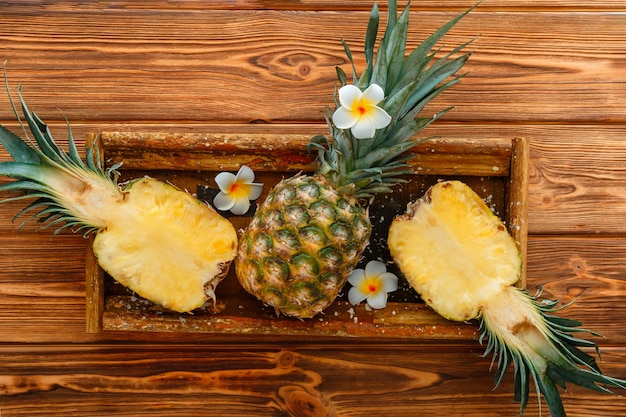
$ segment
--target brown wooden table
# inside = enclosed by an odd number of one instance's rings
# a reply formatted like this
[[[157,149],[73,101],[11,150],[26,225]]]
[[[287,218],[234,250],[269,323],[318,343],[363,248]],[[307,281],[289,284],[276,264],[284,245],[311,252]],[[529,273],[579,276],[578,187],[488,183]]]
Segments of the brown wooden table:
[[[11,220],[21,205],[9,202],[0,209],[0,416],[290,416],[518,416],[518,405],[512,401],[512,373],[495,392],[489,358],[480,357],[483,349],[477,342],[435,342],[337,338],[325,340],[229,335],[128,332],[85,332],[85,240],[69,233],[53,237],[29,223],[19,234]],[[7,68],[13,89],[20,82],[29,105],[49,123],[58,140],[65,135],[62,109],[80,140],[97,131],[129,131],[208,132],[212,131],[324,133],[322,110],[330,102],[337,64],[349,71],[339,39],[343,36],[352,46],[358,66],[363,63],[360,45],[372,0],[317,0],[100,1],[0,0],[0,61],[8,60]],[[544,286],[547,296],[574,303],[564,313],[605,336],[599,340],[605,373],[626,379],[626,141],[626,6],[622,0],[486,0],[451,32],[445,45],[455,45],[478,35],[464,80],[436,101],[432,108],[457,107],[426,132],[451,139],[478,140],[522,136],[530,138],[528,287]],[[475,2],[471,0],[414,1],[410,32],[411,46]],[[563,397],[568,416],[626,416],[626,392],[611,397],[570,385]],[[0,124],[17,127],[4,93],[0,95]],[[539,412],[533,395],[525,416],[536,416]]]

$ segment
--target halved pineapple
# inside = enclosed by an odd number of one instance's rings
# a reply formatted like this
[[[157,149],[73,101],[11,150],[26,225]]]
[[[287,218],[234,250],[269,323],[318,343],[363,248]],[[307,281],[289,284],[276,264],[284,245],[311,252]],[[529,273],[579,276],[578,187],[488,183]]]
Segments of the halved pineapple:
[[[189,312],[204,305],[210,299],[215,300],[214,288],[225,276],[237,250],[237,234],[232,224],[207,205],[181,190],[151,178],[141,178],[119,187],[113,170],[104,171],[100,165],[99,154],[91,148],[84,163],[80,157],[70,130],[68,152],[58,147],[44,122],[28,109],[20,93],[20,100],[24,116],[33,137],[25,141],[0,125],[0,144],[10,153],[14,160],[0,163],[0,175],[17,179],[0,185],[0,191],[16,191],[24,193],[3,200],[35,199],[16,216],[35,210],[33,217],[48,226],[57,227],[56,233],[67,227],[96,233],[93,247],[99,263],[113,278],[141,296],[174,311]]]
[[[471,188],[458,181],[443,181],[430,188],[425,196],[409,205],[406,213],[394,219],[389,231],[388,244],[392,256],[402,272],[428,305],[449,320],[464,321],[479,319],[482,332],[480,341],[487,340],[486,355],[493,352],[498,361],[495,385],[499,385],[509,365],[513,363],[515,370],[515,400],[521,402],[522,413],[528,401],[530,376],[534,381],[538,395],[543,394],[553,417],[565,417],[565,412],[556,385],[564,388],[566,380],[593,390],[608,392],[605,385],[625,388],[626,382],[602,374],[594,358],[577,347],[597,348],[595,343],[574,337],[570,333],[581,332],[595,333],[579,328],[583,323],[553,315],[559,308],[556,301],[538,300],[541,292],[532,297],[526,291],[513,286],[520,278],[522,260],[516,244],[500,220]]]
[[[141,178],[130,183],[123,189],[124,203],[112,208],[113,213],[107,220],[107,226],[96,234],[93,244],[94,251],[102,268],[120,283],[147,299],[177,312],[188,312],[203,305],[209,299],[215,300],[214,291],[218,283],[226,276],[230,262],[234,258],[237,245],[237,236],[233,225],[208,206],[187,193],[167,184],[151,178]]]
[[[509,234],[499,218],[492,213],[480,197],[464,184],[457,181],[441,182],[430,189],[425,197],[409,205],[405,214],[395,219],[389,231],[389,246],[393,256],[411,284],[431,307],[443,316],[451,320],[464,321],[478,317],[481,308],[506,287],[516,283],[520,277],[522,260],[515,241]]]

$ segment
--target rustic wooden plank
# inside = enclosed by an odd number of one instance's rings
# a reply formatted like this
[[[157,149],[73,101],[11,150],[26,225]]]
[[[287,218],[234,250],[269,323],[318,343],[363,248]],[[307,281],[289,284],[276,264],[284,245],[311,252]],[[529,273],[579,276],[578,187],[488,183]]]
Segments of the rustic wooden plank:
[[[335,66],[339,65],[350,71],[339,40],[342,36],[353,46],[357,68],[364,68],[361,47],[368,12],[338,12],[255,10],[125,10],[76,10],[72,12],[50,8],[37,13],[15,7],[0,15],[0,37],[10,76],[15,83],[23,82],[26,99],[38,113],[61,120],[58,106],[72,119],[129,122],[144,121],[280,122],[323,121],[322,110],[332,102],[333,87],[336,82]],[[475,11],[465,18],[446,38],[444,49],[481,35],[472,48],[475,52],[465,68],[470,74],[459,84],[436,100],[432,109],[456,105],[456,110],[445,116],[447,120],[470,121],[623,122],[626,118],[622,103],[626,102],[624,71],[615,70],[624,67],[626,14],[603,12],[496,13]],[[413,46],[457,12],[422,11],[413,18],[409,46]],[[12,120],[9,106],[0,106],[0,121]]]
[[[84,240],[68,234],[50,239],[46,231],[35,233],[36,225],[27,225],[18,238],[8,219],[20,208],[18,203],[0,205],[0,240],[3,250],[0,268],[0,377],[14,389],[34,392],[0,397],[1,416],[91,416],[252,415],[289,415],[300,409],[305,416],[330,410],[339,415],[383,415],[518,416],[518,406],[512,402],[510,373],[502,387],[494,392],[488,358],[479,358],[482,348],[476,345],[399,344],[379,341],[356,345],[345,340],[282,340],[120,333],[85,334]],[[13,88],[21,80],[30,105],[63,134],[60,106],[75,123],[77,137],[100,130],[171,131],[207,132],[216,123],[271,122],[276,125],[236,125],[237,131],[293,132],[293,124],[305,134],[325,132],[320,111],[330,102],[336,64],[347,68],[338,37],[347,37],[361,63],[359,44],[372,0],[304,0],[112,1],[0,0],[0,60],[8,59]],[[562,313],[584,321],[588,328],[602,333],[603,370],[626,379],[624,322],[626,207],[623,135],[626,130],[624,75],[626,6],[622,0],[502,0],[484,3],[453,32],[447,47],[482,32],[467,68],[471,74],[435,104],[458,107],[426,132],[449,138],[477,139],[525,136],[531,138],[529,278],[531,287],[544,284],[547,296],[574,303]],[[568,416],[626,416],[624,392],[609,397],[571,386],[564,396]],[[452,0],[444,2],[413,1],[414,16],[412,33],[416,42],[445,20],[472,4],[474,0]],[[427,388],[410,388],[432,373],[453,377]],[[4,95],[0,93],[0,124],[14,123]],[[534,394],[525,416],[539,416]],[[297,360],[279,360],[285,351]],[[225,376],[217,384],[210,378]]]
[[[483,358],[466,346],[386,346],[364,345],[355,350],[353,346],[322,345],[313,347],[285,347],[274,345],[219,347],[176,345],[89,345],[80,347],[48,346],[17,349],[13,347],[0,348],[0,365],[4,371],[0,378],[0,391],[11,396],[2,398],[2,413],[11,416],[40,415],[56,416],[193,415],[207,407],[220,416],[240,416],[243,408],[251,416],[316,416],[373,415],[400,416],[413,415],[418,409],[421,415],[480,416],[518,416],[518,406],[512,400],[512,376],[509,371],[502,386],[494,391],[489,358]],[[577,387],[571,387],[562,396],[569,416],[622,415],[626,412],[626,401],[623,396],[602,395]],[[604,349],[604,371],[618,377],[626,375],[626,352],[622,349]],[[535,396],[533,392],[525,416],[539,416],[539,410]]]
[[[205,171],[237,170],[242,165],[246,165],[256,171],[292,172],[311,171],[315,154],[306,150],[311,136],[295,133],[273,134],[268,132],[262,133],[233,133],[229,128],[223,132],[210,132],[203,134],[136,132],[101,132],[98,137],[108,165],[122,163],[121,169],[144,170]],[[451,140],[433,138],[420,144],[413,149],[414,157],[410,162],[419,174],[483,176],[509,176],[511,163],[511,138],[485,139],[473,141],[467,139]],[[526,154],[525,165],[528,159]]]
[[[432,125],[422,133],[422,137],[437,136],[449,141],[488,142],[502,138],[529,137],[531,166],[529,200],[529,232],[536,234],[559,233],[601,233],[626,234],[626,173],[624,169],[626,151],[624,139],[626,124],[555,125],[527,124],[460,124],[439,122]],[[206,135],[221,131],[227,131],[242,135],[248,134],[289,135],[297,131],[299,141],[304,145],[306,137],[326,132],[326,126],[319,124],[292,125],[288,124],[253,125],[195,124],[90,124],[77,123],[73,127],[82,149],[86,133],[120,130],[124,136],[131,132],[168,132],[172,135],[189,134]],[[0,210],[0,233],[16,230],[16,226],[10,223],[11,219],[19,210],[23,203],[9,203]],[[64,126],[50,125],[58,139],[64,138]],[[5,151],[0,150],[0,161],[9,159]],[[32,231],[37,225],[28,225]],[[268,148],[277,144],[267,144]]]
[[[102,10],[107,9],[123,11],[139,9],[178,10],[244,10],[248,9],[303,10],[370,10],[374,3],[378,3],[381,10],[387,10],[386,1],[366,0],[346,0],[339,2],[332,0],[300,0],[296,3],[282,0],[265,0],[261,2],[254,0],[210,0],[204,1],[164,0],[114,1],[94,0],[87,2],[76,1],[34,0],[5,0],[0,2],[0,6],[31,8],[35,10],[44,10],[49,9],[71,11],[78,9]],[[497,2],[487,2],[480,5],[480,10],[509,10],[534,11],[557,10],[577,11],[602,10],[624,10],[624,3],[619,0],[606,0],[590,2],[583,0],[525,0],[521,2],[517,0],[501,0]],[[425,1],[413,2],[412,10],[459,10],[466,9],[476,4],[476,0],[448,0],[444,2],[429,2]],[[399,7],[404,7],[405,1],[399,1]]]
[[[122,332],[106,332],[94,335],[85,333],[85,262],[82,238],[75,236],[63,237],[62,244],[56,236],[50,246],[57,242],[55,255],[64,261],[41,259],[29,253],[29,248],[37,252],[49,239],[42,235],[29,235],[12,240],[4,236],[0,238],[11,255],[0,269],[0,332],[5,343],[68,343],[124,340],[129,341],[170,341],[208,343],[214,342],[265,341],[275,340],[275,337],[235,335]],[[604,335],[606,339],[597,339],[599,345],[626,345],[626,336],[623,331],[626,306],[623,301],[626,290],[626,267],[622,260],[626,258],[626,237],[536,236],[531,235],[528,244],[528,286],[532,292],[539,285],[544,285],[546,297],[558,299],[562,304],[577,300],[562,313],[569,317],[582,320],[588,328]],[[72,246],[76,247],[71,258],[61,252]],[[284,340],[312,340],[301,335]],[[351,338],[340,338],[347,343]]]
[[[561,314],[583,321],[587,327],[602,334],[605,338],[597,342],[601,344],[616,345],[624,345],[623,319],[625,316],[623,300],[626,295],[626,273],[623,260],[626,259],[626,238],[546,236],[533,236],[529,245],[529,258],[527,273],[530,281],[534,286],[543,285],[545,297],[557,299],[564,305],[571,303]]]

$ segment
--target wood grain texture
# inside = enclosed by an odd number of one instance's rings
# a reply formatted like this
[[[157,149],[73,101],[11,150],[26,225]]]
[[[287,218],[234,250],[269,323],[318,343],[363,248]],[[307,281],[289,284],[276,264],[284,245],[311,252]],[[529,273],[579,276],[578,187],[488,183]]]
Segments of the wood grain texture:
[[[513,401],[511,373],[496,391],[481,345],[465,341],[443,345],[427,342],[413,343],[377,338],[356,342],[347,338],[279,338],[263,336],[121,332],[85,333],[85,240],[68,232],[53,237],[30,222],[17,235],[18,222],[10,223],[22,204],[12,202],[0,207],[0,416],[298,416],[518,416],[518,406]],[[82,147],[85,135],[101,131],[191,133],[219,132],[228,127],[241,134],[299,132],[306,137],[326,131],[321,111],[332,101],[336,65],[349,69],[339,40],[343,35],[353,48],[357,66],[362,65],[361,40],[372,1],[299,0],[166,0],[112,1],[0,0],[0,62],[6,60],[13,93],[20,81],[30,106],[50,124],[61,143],[66,131],[60,107],[67,116]],[[433,108],[457,107],[424,133],[446,139],[476,141],[524,136],[530,138],[528,284],[531,290],[543,285],[545,295],[571,305],[560,313],[583,322],[587,328],[601,333],[602,369],[608,374],[626,379],[626,265],[626,151],[624,144],[626,129],[626,7],[622,0],[486,0],[453,31],[443,45],[443,49],[477,36],[464,80],[435,102]],[[568,416],[626,416],[626,391],[606,396],[570,385],[563,396]],[[471,0],[451,0],[443,2],[414,1],[410,44],[414,45],[440,24],[475,3]],[[0,124],[17,127],[3,91],[0,95]],[[524,416],[539,416],[534,393]]]
[[[78,9],[101,11],[107,9],[122,11],[140,9],[173,10],[241,10],[249,9],[298,10],[314,10],[369,11],[374,3],[378,3],[380,10],[388,10],[385,2],[373,0],[347,0],[339,2],[332,0],[300,0],[296,2],[288,0],[209,0],[205,1],[173,0],[138,0],[130,2],[124,1],[111,1],[95,0],[87,2],[75,1],[37,0],[2,0],[0,6],[14,6],[39,12],[46,10],[53,10],[74,11]],[[592,2],[581,0],[526,0],[522,2],[514,0],[501,0],[497,2],[483,2],[480,6],[480,10],[519,10],[529,12],[551,10],[578,11],[590,11],[623,10],[623,3],[618,0],[607,0]],[[412,4],[412,10],[449,10],[462,11],[476,4],[476,0],[449,0],[444,2],[436,2],[426,1]],[[398,4],[403,7],[407,2],[399,0]]]
[[[44,351],[34,348],[19,351],[12,349],[2,349],[2,366],[5,371],[0,378],[0,390],[10,396],[3,399],[3,412],[13,416],[38,415],[63,416],[94,415],[205,415],[240,416],[243,409],[250,416],[336,416],[379,415],[400,416],[415,415],[436,416],[445,410],[446,415],[518,416],[518,406],[511,401],[512,375],[508,375],[502,386],[489,396],[490,404],[485,404],[484,394],[494,388],[488,358],[483,358],[466,347],[447,347],[425,357],[423,348],[414,347],[408,355],[406,346],[362,347],[323,345],[312,347],[235,346],[227,348],[180,345],[151,346],[87,345],[77,348],[51,347]],[[564,396],[570,416],[582,416],[594,409],[617,416],[622,415],[624,398],[617,396],[601,404],[580,388],[572,388]],[[606,360],[616,365],[605,368],[616,375],[624,375],[624,356],[608,348],[604,353]],[[533,395],[526,416],[539,416],[538,406]],[[30,402],[20,401],[26,392]],[[35,372],[45,366],[46,374]]]
[[[487,142],[503,138],[526,137],[530,141],[529,232],[536,234],[596,234],[601,233],[626,234],[626,144],[626,124],[481,124],[436,123],[421,134],[425,137],[438,136],[446,140],[461,141]],[[80,147],[84,147],[84,137],[89,133],[120,130],[125,135],[135,132],[163,132],[204,135],[227,131],[242,135],[249,134],[259,134],[259,124],[169,124],[113,124],[109,122],[89,124],[77,123],[72,125]],[[0,232],[13,232],[16,226],[10,220],[19,210],[21,204],[7,203],[0,212]],[[294,124],[262,124],[261,132],[272,135],[288,135],[294,131]],[[321,124],[298,124],[299,140],[325,132],[325,126]],[[51,128],[58,139],[64,139],[66,127],[52,123]],[[8,160],[8,155],[1,149],[0,160]],[[34,225],[28,225],[25,230],[34,231]],[[17,132],[14,124],[8,124]],[[268,148],[277,145],[268,143]]]
[[[149,121],[276,122],[323,121],[322,110],[331,103],[337,65],[349,70],[340,41],[341,36],[354,48],[357,67],[363,68],[362,40],[368,12],[252,10],[183,10],[179,12],[155,9],[58,10],[54,8],[32,10],[5,6],[0,31],[2,58],[7,60],[10,80],[23,83],[25,96],[34,110],[62,121],[58,106],[72,119],[129,122]],[[457,110],[446,116],[446,120],[470,121],[619,122],[626,120],[622,105],[626,101],[625,76],[626,16],[620,13],[588,12],[497,13],[476,11],[465,18],[445,39],[444,47],[464,42],[481,35],[470,48],[476,52],[465,68],[468,73],[463,82],[432,103],[432,110],[455,105]],[[458,12],[423,11],[411,21],[411,47]],[[0,121],[13,120],[8,105],[0,106]]]
[[[56,274],[51,271],[45,260],[32,259],[29,266],[11,265],[12,271],[3,270],[3,275],[0,281],[0,331],[6,343],[62,343],[106,341],[183,342],[211,343],[218,342],[273,341],[275,337],[258,335],[252,338],[240,335],[116,332],[107,332],[95,334],[85,334],[85,301],[84,242],[80,236],[68,236],[61,247],[58,236],[53,239],[61,248],[77,247],[71,262],[67,264],[76,266],[75,270]],[[528,244],[528,285],[532,292],[539,286],[544,286],[546,298],[559,300],[564,305],[575,300],[562,314],[583,321],[588,328],[603,334],[604,338],[595,340],[602,345],[619,346],[626,344],[626,337],[620,317],[626,316],[626,304],[622,301],[626,292],[626,266],[622,261],[626,256],[626,239],[600,236],[591,237],[543,236],[531,235]],[[286,343],[297,341],[336,340],[332,337],[323,338],[300,335],[284,339]],[[30,239],[30,246],[36,247],[41,245],[41,241]],[[15,255],[15,259],[27,259],[21,246],[22,255]],[[6,236],[2,236],[2,241],[11,242]],[[372,341],[384,342],[384,337]]]

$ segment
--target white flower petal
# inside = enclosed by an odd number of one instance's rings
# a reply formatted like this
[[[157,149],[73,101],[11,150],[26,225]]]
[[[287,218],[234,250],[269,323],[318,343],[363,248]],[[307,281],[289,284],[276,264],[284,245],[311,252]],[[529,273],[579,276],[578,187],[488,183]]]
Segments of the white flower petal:
[[[349,291],[348,294],[348,298],[349,302],[353,305],[355,305],[361,302],[367,298],[368,294],[363,293],[361,290],[356,287],[352,287]]]
[[[352,127],[359,121],[359,117],[355,117],[354,113],[344,107],[340,107],[333,113],[332,120],[335,126],[340,129],[347,129]]]
[[[214,206],[219,210],[224,211],[228,211],[233,207],[235,203],[235,199],[228,195],[220,191],[215,197],[213,201]]]
[[[263,188],[263,184],[257,183],[250,183],[249,186],[249,194],[248,196],[249,200],[255,200],[259,198],[262,193]]]
[[[373,138],[376,130],[373,122],[368,116],[362,116],[354,126],[352,126],[351,131],[354,137],[358,139],[366,139]]]
[[[251,183],[254,181],[255,177],[254,173],[252,169],[245,165],[242,165],[237,173],[235,181],[239,183]]]
[[[377,292],[372,294],[367,298],[367,302],[372,308],[377,309],[381,309],[385,307],[386,306],[387,298],[387,293],[384,291],[379,291]]]
[[[376,277],[387,272],[387,269],[384,263],[376,260],[371,260],[366,264],[365,271],[365,275],[370,278]]]
[[[398,289],[398,280],[397,276],[392,273],[386,272],[379,276],[380,279],[383,284],[383,290],[387,293],[395,291]]]
[[[234,174],[227,172],[222,172],[217,174],[215,178],[215,182],[216,182],[220,190],[225,193],[229,193],[232,186],[236,179],[236,177]]]
[[[246,213],[249,209],[250,207],[250,202],[248,198],[237,198],[234,203],[230,210],[232,214],[238,215],[242,215]]]
[[[383,100],[385,96],[383,88],[376,84],[371,84],[362,94],[362,98],[374,104],[377,104]]]
[[[348,279],[348,282],[353,286],[359,286],[365,279],[365,272],[364,270],[359,268],[360,269],[355,269],[351,274]]]
[[[339,101],[341,105],[349,110],[354,110],[358,106],[360,98],[363,94],[359,88],[352,84],[348,84],[340,88],[338,92]]]
[[[383,109],[379,107],[375,106],[369,110],[369,116],[371,117],[376,129],[381,129],[389,125],[392,119],[390,115]]]

